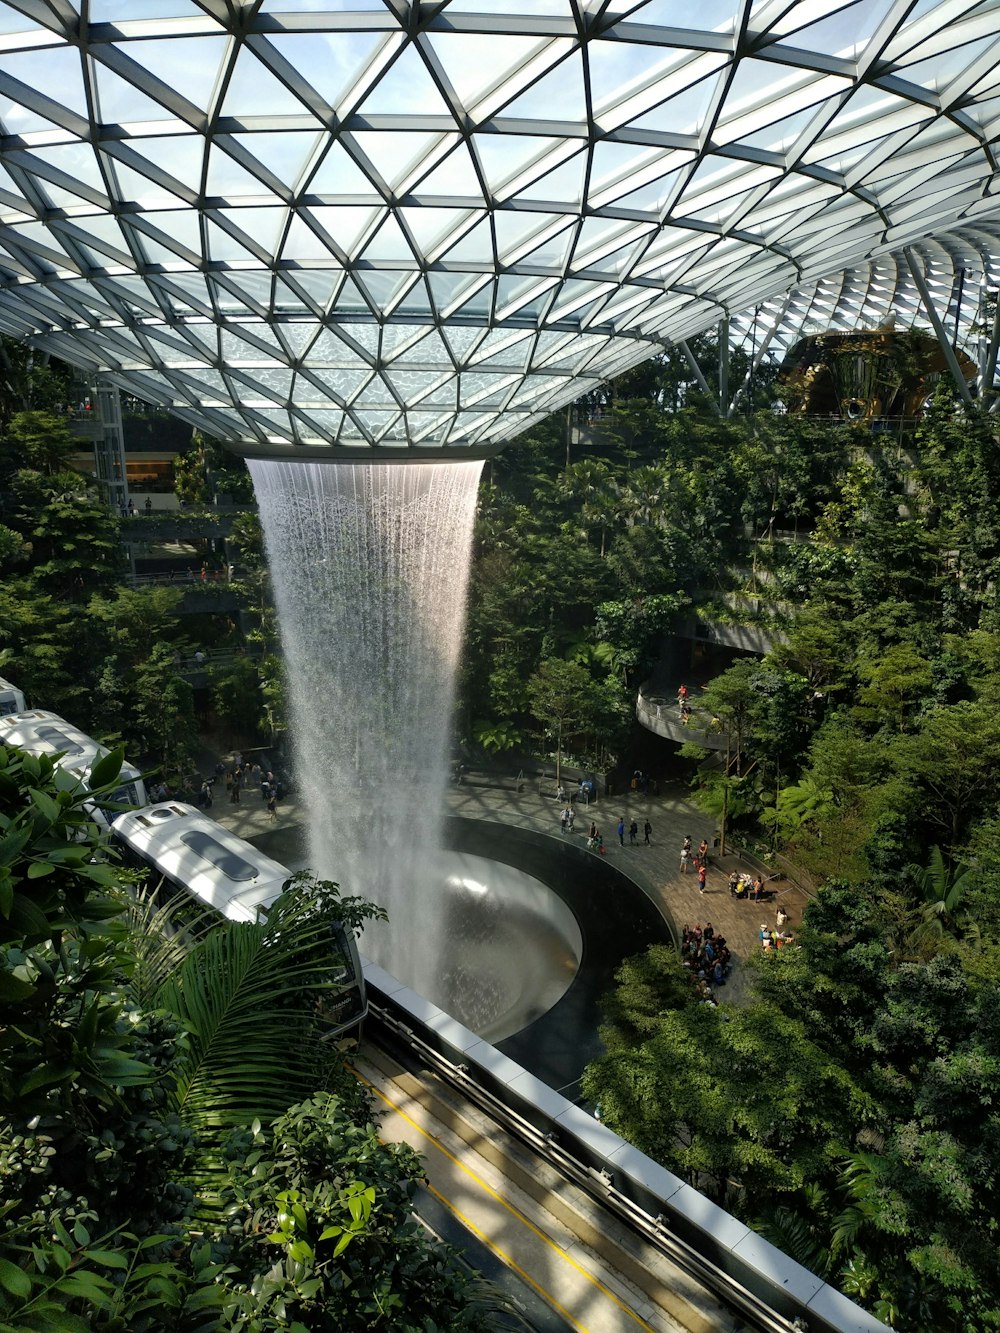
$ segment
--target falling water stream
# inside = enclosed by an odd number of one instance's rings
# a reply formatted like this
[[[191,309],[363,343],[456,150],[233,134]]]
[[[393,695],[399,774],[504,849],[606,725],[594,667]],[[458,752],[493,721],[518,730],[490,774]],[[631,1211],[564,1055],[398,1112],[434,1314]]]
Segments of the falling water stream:
[[[267,461],[249,463],[260,507],[286,661],[291,719],[296,743],[295,778],[309,809],[309,862],[318,875],[340,881],[344,893],[365,895],[387,908],[391,923],[367,928],[361,945],[369,957],[431,999],[440,992],[442,959],[439,947],[447,909],[437,862],[454,698],[455,671],[461,644],[480,463],[362,464]]]

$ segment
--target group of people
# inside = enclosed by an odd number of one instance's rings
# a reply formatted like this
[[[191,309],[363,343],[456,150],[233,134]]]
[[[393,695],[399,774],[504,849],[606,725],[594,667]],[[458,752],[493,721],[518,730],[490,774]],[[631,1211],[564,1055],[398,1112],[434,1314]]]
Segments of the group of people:
[[[620,816],[616,828],[617,835],[621,846],[625,846],[625,836],[627,831],[630,845],[638,845],[639,823],[633,818],[627,825],[624,816]],[[602,834],[597,827],[596,822],[592,821],[590,827],[587,842],[588,848],[597,852],[601,855],[605,855],[606,851]],[[647,817],[643,825],[644,845],[651,845],[652,824]],[[572,822],[568,828],[572,829]]]
[[[244,764],[242,753],[237,752],[230,766],[221,761],[216,768],[216,776],[224,775],[226,789],[231,804],[241,804],[241,791],[258,788],[273,823],[277,817],[277,804],[281,791],[280,782],[271,770],[264,770],[258,761]]]
[[[684,838],[680,854],[680,873],[687,873],[692,866],[698,878],[699,891],[703,894],[706,890],[709,844],[703,837],[696,852],[692,851],[692,837],[688,835]]]
[[[712,925],[709,921],[705,926],[683,927],[681,946],[681,963],[693,976],[700,990],[707,990],[712,985],[723,986],[731,968],[731,955],[725,937],[716,934]]]
[[[738,873],[734,868],[729,877],[729,890],[731,895],[737,898],[751,900],[758,904],[767,893],[764,886],[764,878],[760,875],[753,877],[746,872]]]
[[[627,830],[630,845],[637,845],[638,840],[639,826],[637,820],[633,818],[626,826],[624,814],[619,819],[616,830],[621,846],[625,846],[625,835]],[[644,822],[643,830],[644,836],[644,845],[649,845],[652,826],[648,818]]]
[[[776,911],[776,923],[774,928],[770,928],[762,921],[759,934],[763,951],[767,953],[777,950],[794,941],[794,935],[785,928],[789,918],[783,908],[779,905]]]

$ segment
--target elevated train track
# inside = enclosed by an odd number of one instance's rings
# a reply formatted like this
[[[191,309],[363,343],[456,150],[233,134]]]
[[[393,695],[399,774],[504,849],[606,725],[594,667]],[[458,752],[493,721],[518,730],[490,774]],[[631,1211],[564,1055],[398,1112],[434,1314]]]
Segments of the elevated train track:
[[[355,1066],[384,1108],[383,1137],[409,1142],[425,1159],[434,1218],[444,1214],[476,1239],[472,1265],[483,1271],[483,1253],[504,1264],[509,1278],[501,1284],[525,1322],[510,1327],[574,1333],[838,1333],[886,1333],[885,1326],[572,1104],[376,967],[365,965],[370,1010]]]

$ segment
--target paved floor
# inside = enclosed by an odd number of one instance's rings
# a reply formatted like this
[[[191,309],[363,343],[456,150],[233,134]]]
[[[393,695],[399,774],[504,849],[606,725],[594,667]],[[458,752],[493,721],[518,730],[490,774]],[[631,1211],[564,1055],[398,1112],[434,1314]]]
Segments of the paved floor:
[[[703,837],[712,844],[714,823],[694,806],[685,788],[662,789],[660,795],[601,798],[589,807],[578,803],[574,832],[565,836],[560,829],[561,804],[547,790],[541,795],[532,783],[519,793],[510,786],[478,785],[474,774],[465,785],[448,787],[445,812],[458,816],[529,828],[580,842],[585,842],[592,818],[604,836],[607,860],[639,884],[680,932],[682,926],[709,923],[726,938],[736,964],[727,983],[719,992],[719,998],[738,1003],[745,999],[747,977],[739,963],[760,948],[759,928],[762,923],[773,926],[777,901],[789,915],[789,930],[799,925],[808,895],[786,879],[768,885],[777,898],[761,905],[733,898],[728,891],[728,876],[732,867],[742,867],[738,855],[711,855],[705,894],[699,892],[696,874],[679,872],[679,851],[685,835],[690,834],[695,849]],[[304,822],[304,814],[294,796],[279,804],[277,821],[272,823],[258,792],[244,792],[239,805],[228,804],[221,781],[217,786],[218,798],[209,813],[246,839]],[[626,831],[624,847],[620,846],[615,830],[620,814],[628,825],[634,817],[640,829],[637,845],[631,846]],[[642,830],[647,817],[652,826],[651,843],[644,846]]]

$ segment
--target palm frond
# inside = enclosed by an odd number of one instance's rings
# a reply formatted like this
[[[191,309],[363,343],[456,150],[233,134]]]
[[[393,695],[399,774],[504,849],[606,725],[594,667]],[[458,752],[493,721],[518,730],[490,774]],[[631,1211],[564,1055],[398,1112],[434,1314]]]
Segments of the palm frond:
[[[170,902],[160,904],[154,891],[144,888],[129,899],[123,915],[129,928],[132,969],[128,985],[129,996],[138,1007],[145,1010],[156,1007],[156,1000],[168,980],[182,965],[189,952],[217,922],[216,915],[207,911],[179,924]]]
[[[319,1007],[322,995],[332,989],[328,921],[285,894],[266,921],[254,924],[226,923],[201,940],[157,993],[157,1003],[179,1017],[189,1036],[176,1068],[175,1109],[207,1145],[220,1142],[229,1129],[256,1119],[270,1120],[320,1087],[328,1051],[319,1041]]]

